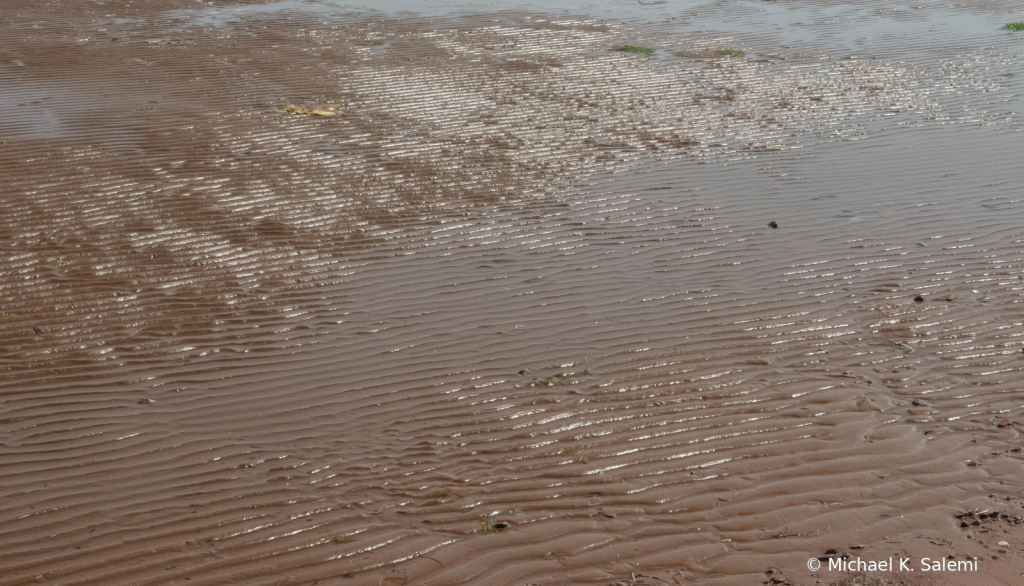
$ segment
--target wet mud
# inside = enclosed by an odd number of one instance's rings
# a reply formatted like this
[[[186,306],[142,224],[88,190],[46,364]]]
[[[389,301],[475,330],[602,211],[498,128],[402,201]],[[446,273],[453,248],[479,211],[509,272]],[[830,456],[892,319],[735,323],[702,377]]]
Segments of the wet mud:
[[[0,360],[0,584],[387,584],[1011,584],[1024,568],[1021,384],[1024,365],[1024,180],[1019,173],[1024,35],[1000,29],[1024,11],[1021,3],[717,2],[411,5],[385,2],[372,9],[339,2],[202,3],[167,0],[50,4],[15,0],[0,10]],[[830,558],[872,560],[912,557],[916,572],[829,572]],[[976,572],[923,573],[924,557],[978,562]]]

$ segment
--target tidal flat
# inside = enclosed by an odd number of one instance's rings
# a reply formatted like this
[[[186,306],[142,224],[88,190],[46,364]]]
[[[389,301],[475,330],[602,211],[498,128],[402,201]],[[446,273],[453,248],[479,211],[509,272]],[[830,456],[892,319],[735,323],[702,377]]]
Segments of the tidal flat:
[[[947,585],[1016,584],[1024,565],[1022,402],[1024,398],[1024,179],[1021,174],[1024,36],[1008,26],[1024,18],[1024,2],[682,1],[414,2],[137,0],[56,4],[5,0],[0,19],[0,585],[315,584],[388,585],[829,584]],[[928,559],[973,572],[829,572],[829,560]]]

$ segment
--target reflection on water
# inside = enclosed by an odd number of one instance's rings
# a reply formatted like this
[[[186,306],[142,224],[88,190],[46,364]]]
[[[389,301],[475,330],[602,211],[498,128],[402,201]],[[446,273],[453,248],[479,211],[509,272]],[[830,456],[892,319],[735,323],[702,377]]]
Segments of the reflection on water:
[[[201,7],[170,1],[158,5],[76,7],[57,25],[45,6],[22,5],[0,32],[9,66],[0,69],[0,105],[18,114],[0,120],[2,199],[0,292],[3,534],[0,585],[57,579],[69,584],[348,582],[355,584],[615,583],[643,571],[668,581],[805,580],[805,560],[839,544],[860,544],[864,556],[933,555],[936,540],[964,555],[993,555],[982,529],[961,529],[951,511],[1000,507],[991,529],[1010,527],[1020,508],[1015,486],[1023,471],[1015,446],[1024,323],[1017,317],[1024,274],[1018,165],[1020,40],[999,31],[1006,7],[764,2],[690,3],[438,4],[295,2]],[[288,104],[339,103],[338,117],[281,115]],[[612,50],[624,42],[656,48],[651,59]]]

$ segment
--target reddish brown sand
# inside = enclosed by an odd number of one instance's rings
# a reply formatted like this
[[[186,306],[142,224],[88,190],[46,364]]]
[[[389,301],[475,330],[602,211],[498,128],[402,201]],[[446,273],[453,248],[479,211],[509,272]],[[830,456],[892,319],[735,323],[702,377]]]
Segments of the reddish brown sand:
[[[0,585],[310,584],[403,585],[703,584],[980,585],[1024,583],[1024,456],[1020,434],[1024,360],[1024,211],[1019,170],[1021,40],[986,24],[1013,20],[1007,5],[734,3],[664,8],[666,24],[524,10],[459,16],[366,16],[364,12],[170,0],[47,3],[5,0],[0,16],[0,431]],[[876,560],[910,556],[915,572],[860,575],[826,570],[836,556]],[[962,38],[908,42],[900,28],[954,26],[964,26]],[[921,557],[977,561],[978,572],[926,574]],[[286,105],[340,104],[336,117],[278,113]],[[651,58],[611,50],[625,42],[658,48]]]

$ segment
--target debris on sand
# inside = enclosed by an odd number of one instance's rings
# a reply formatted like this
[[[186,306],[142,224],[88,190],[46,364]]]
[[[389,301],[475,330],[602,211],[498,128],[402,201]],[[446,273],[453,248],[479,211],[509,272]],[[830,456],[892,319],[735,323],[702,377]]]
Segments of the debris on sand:
[[[826,549],[823,555],[816,558],[820,561],[825,561],[833,559],[848,559],[850,556],[838,548],[834,547],[829,547],[831,548]]]
[[[867,576],[863,574],[855,574],[855,575],[847,577],[831,583],[829,586],[883,586],[886,584],[890,584],[890,582],[883,582],[877,578],[871,576]],[[899,584],[903,584],[903,582],[899,582]]]
[[[307,107],[291,105],[290,103],[286,108],[277,110],[280,113],[291,113],[307,115],[328,116],[333,116],[337,114],[340,104],[319,104]]]
[[[532,386],[553,386],[567,383],[573,380],[591,375],[590,370],[586,369],[577,373],[569,373],[550,376],[530,384]]]
[[[780,530],[776,531],[766,531],[757,538],[760,540],[768,540],[778,538],[786,537],[789,533],[788,526]]]
[[[635,45],[623,45],[616,48],[616,51],[638,54],[649,55],[653,53],[654,49],[646,47]]]
[[[582,446],[572,446],[563,449],[560,453],[561,456],[569,456],[573,458],[576,463],[587,463],[589,457],[592,453],[592,450]]]
[[[330,537],[331,542],[335,544],[342,544],[347,543],[353,541],[352,537],[348,534],[338,533],[333,533]]]
[[[971,510],[966,512],[954,515],[956,519],[961,520],[960,528],[978,527],[984,524],[994,521],[1002,520],[1014,526],[1024,523],[1024,519],[1004,513],[996,511],[991,511],[987,510],[979,512]]]
[[[146,398],[140,398],[137,403],[140,404],[150,404],[155,403],[155,400],[150,399]]]
[[[677,570],[662,570],[651,574],[644,574],[637,572],[630,572],[630,577],[613,582],[607,583],[607,586],[623,586],[666,585],[671,585],[682,584],[686,578],[683,573]]]
[[[480,517],[480,521],[482,528],[482,532],[485,534],[491,534],[500,532],[508,528],[509,523],[504,521],[496,521],[489,515],[485,515]]]

